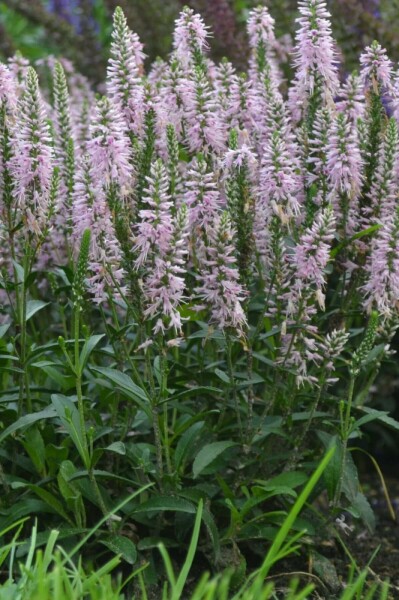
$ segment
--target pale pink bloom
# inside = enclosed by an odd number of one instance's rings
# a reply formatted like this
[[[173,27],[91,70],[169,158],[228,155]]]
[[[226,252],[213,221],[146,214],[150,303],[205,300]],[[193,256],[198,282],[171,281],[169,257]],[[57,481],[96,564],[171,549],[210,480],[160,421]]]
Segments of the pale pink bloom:
[[[144,191],[143,203],[149,207],[140,211],[140,222],[137,227],[137,233],[134,249],[137,255],[134,267],[142,272],[142,287],[145,303],[144,316],[156,322],[153,328],[154,333],[163,332],[172,327],[176,332],[181,332],[182,322],[179,309],[184,299],[185,281],[184,282],[185,266],[187,226],[187,212],[184,206],[173,217],[171,199],[168,193],[169,183],[166,170],[161,160],[157,160],[151,167],[151,175],[147,178],[148,186]]]
[[[37,75],[33,68],[29,68],[22,94],[18,102],[17,119],[12,134],[14,151],[8,166],[14,182],[14,188],[13,192],[20,210],[25,219],[27,232],[38,235],[46,222],[48,207],[49,193],[53,168],[53,157],[52,142],[48,120],[43,101],[40,94]]]
[[[186,137],[185,141],[189,148],[190,152],[218,152],[223,149],[225,142],[225,133],[219,115],[216,93],[211,87],[209,82],[201,68],[195,66],[191,77],[182,80],[179,86],[179,92],[182,99],[183,107],[183,118],[186,124]]]
[[[332,189],[338,193],[345,194],[352,198],[357,197],[360,191],[362,183],[362,162],[356,130],[345,113],[339,113],[332,125],[329,143],[327,149],[327,168],[328,178],[332,186]]]
[[[247,78],[246,74],[240,74],[238,77],[232,80],[230,90],[229,89],[228,107],[226,113],[232,128],[237,128],[244,129],[250,132],[255,128],[255,122],[252,115],[255,114],[255,109],[254,104],[257,100],[252,92],[253,81]]]
[[[371,187],[368,197],[371,205],[365,207],[364,213],[365,217],[365,228],[374,224],[376,219],[380,220],[384,223],[390,221],[395,214],[397,209],[398,179],[399,162],[398,149],[398,126],[395,119],[391,118],[386,128],[384,138],[379,149],[377,166],[374,173]]]
[[[239,272],[236,266],[235,251],[233,244],[233,233],[227,212],[216,216],[214,222],[205,229],[205,236],[199,242],[203,247],[200,253],[202,257],[200,264],[200,271],[197,277],[200,285],[195,290],[200,300],[204,301],[211,311],[211,322],[221,329],[234,328],[239,335],[243,335],[247,327],[247,323],[243,305],[247,295],[239,280]]]
[[[334,48],[334,43],[331,32],[330,20],[331,16],[326,7],[326,2],[322,0],[299,0],[299,6],[300,16],[297,20],[299,27],[296,36],[296,44],[294,50],[294,64],[296,71],[296,75],[293,87],[290,92],[290,102],[294,120],[298,121],[302,116],[303,107],[307,107],[307,96],[312,95],[316,86],[321,86],[321,92],[325,100],[331,102],[334,94],[338,91],[339,85],[336,54]]]
[[[295,165],[284,141],[281,137],[280,132],[275,131],[268,142],[264,145],[264,152],[261,165],[260,174],[258,209],[265,213],[267,221],[273,213],[277,215],[283,224],[288,226],[299,213],[301,206],[299,200],[301,196],[301,181],[295,170]]]
[[[362,81],[359,75],[356,72],[349,75],[339,91],[340,100],[336,104],[337,109],[347,114],[350,120],[355,124],[359,118],[363,118],[365,113],[365,99]]]
[[[328,149],[331,138],[331,130],[333,119],[333,115],[332,110],[326,107],[322,107],[316,113],[311,133],[309,137],[309,150],[307,158],[307,162],[309,166],[306,175],[308,186],[318,181],[318,186],[322,193],[324,202],[328,194],[327,183],[329,175],[329,170],[327,165],[328,157]]]
[[[95,302],[99,304],[108,300],[110,294],[115,298],[120,298],[120,291],[125,292],[124,283],[125,274],[122,266],[123,260],[122,252],[114,228],[112,218],[107,202],[105,192],[101,184],[101,180],[95,179],[95,175],[89,156],[83,156],[78,170],[75,176],[75,182],[73,196],[73,233],[77,249],[85,229],[91,229],[91,236],[89,260],[89,276],[87,281],[89,290],[93,295]]]
[[[123,195],[129,194],[133,186],[133,170],[131,162],[132,151],[129,139],[125,132],[124,124],[119,109],[108,98],[104,97],[97,101],[92,119],[90,130],[90,139],[87,145],[87,151],[90,156],[93,172],[93,177],[107,187],[116,183],[120,188]]]
[[[364,86],[372,86],[375,92],[376,90],[376,86],[382,86],[385,90],[390,91],[391,87],[391,81],[393,74],[393,69],[391,60],[388,57],[386,51],[378,42],[374,41],[371,45],[367,47],[360,57],[361,69],[361,77]]]
[[[143,134],[144,120],[146,109],[146,101],[143,80],[143,63],[145,55],[143,51],[143,47],[137,35],[130,30],[122,11],[117,9],[114,16],[114,26],[107,73],[107,89],[108,95],[118,107],[124,119],[125,128],[130,132],[140,136]]]
[[[206,52],[209,48],[207,40],[209,36],[208,29],[200,15],[195,13],[191,8],[185,7],[176,21],[173,39],[173,45],[177,56],[185,67],[194,62],[194,54],[197,50],[201,53]]]
[[[330,259],[330,251],[331,243],[334,238],[335,228],[335,218],[330,206],[327,209],[320,211],[312,226],[306,229],[301,236],[298,244],[295,248],[292,258],[292,264],[295,280],[295,289],[310,293],[313,285],[316,291],[322,290],[325,284],[325,269]],[[320,295],[317,300],[321,305]]]
[[[192,235],[197,236],[199,231],[197,230],[211,226],[220,210],[223,202],[217,184],[214,173],[209,171],[205,160],[200,157],[193,160],[186,175],[184,201],[188,208],[189,229]]]
[[[15,80],[18,87],[23,87],[24,82],[27,76],[30,64],[29,60],[22,56],[21,52],[17,52],[16,54],[8,59],[8,65],[11,72]]]
[[[254,176],[257,169],[258,162],[256,156],[249,146],[244,142],[239,148],[235,149],[231,149],[227,150],[224,156],[222,163],[223,167],[228,170],[235,168],[241,169],[244,165],[248,167],[250,173]]]
[[[8,110],[12,110],[16,108],[17,102],[17,87],[15,79],[11,71],[7,66],[0,62],[0,104],[5,105]]]
[[[267,8],[262,5],[250,11],[247,23],[247,30],[251,52],[250,59],[250,74],[253,79],[261,80],[263,74],[259,72],[259,53],[265,54],[263,58],[267,63],[272,75],[273,80],[278,84],[282,81],[276,58],[275,48],[277,44],[274,32],[274,27],[275,21],[271,16]]]
[[[371,251],[366,265],[367,281],[363,289],[366,295],[365,306],[367,310],[377,309],[385,318],[391,318],[397,311],[397,305],[399,297],[399,222],[398,217],[396,214],[394,217],[382,223],[382,227],[378,232],[372,243]]]
[[[252,9],[249,14],[247,22],[247,29],[250,47],[256,49],[259,43],[263,44],[265,48],[270,48],[274,45],[275,41],[274,27],[275,21],[265,6],[259,6],[259,7]]]

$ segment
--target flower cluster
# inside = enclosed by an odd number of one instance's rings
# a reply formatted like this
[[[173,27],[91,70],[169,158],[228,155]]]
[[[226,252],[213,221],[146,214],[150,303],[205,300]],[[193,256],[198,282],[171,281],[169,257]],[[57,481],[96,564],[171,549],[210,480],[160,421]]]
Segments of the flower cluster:
[[[315,384],[319,368],[332,373],[334,357],[343,351],[353,315],[379,310],[389,330],[398,317],[396,304],[399,296],[399,219],[396,199],[399,192],[398,145],[398,85],[385,50],[375,42],[360,57],[360,69],[341,83],[328,11],[324,0],[300,0],[292,82],[283,79],[273,19],[264,7],[251,10],[248,21],[249,59],[247,74],[238,73],[230,62],[214,63],[208,55],[208,27],[192,9],[184,8],[176,23],[170,60],[157,60],[145,74],[143,45],[129,27],[121,9],[116,9],[104,95],[96,98],[87,83],[67,61],[46,61],[47,68],[53,69],[53,84],[48,103],[43,100],[36,71],[19,57],[0,67],[0,214],[3,234],[16,259],[24,243],[36,240],[34,259],[42,266],[72,265],[84,230],[91,229],[87,287],[99,305],[118,299],[118,310],[132,310],[142,336],[186,336],[186,320],[197,318],[246,344],[258,328],[274,329],[273,360],[276,367],[294,374],[298,383]],[[326,310],[338,315],[341,325],[333,332],[319,316]],[[1,256],[2,268],[10,270],[10,258]]]

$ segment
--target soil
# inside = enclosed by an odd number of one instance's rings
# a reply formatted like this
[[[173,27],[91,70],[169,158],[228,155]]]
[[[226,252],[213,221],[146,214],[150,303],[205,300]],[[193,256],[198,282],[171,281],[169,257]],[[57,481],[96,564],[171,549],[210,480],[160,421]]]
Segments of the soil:
[[[388,600],[399,600],[399,476],[388,476],[384,473],[385,482],[396,518],[395,522],[390,513],[384,491],[379,478],[373,475],[361,475],[362,488],[372,507],[376,517],[376,529],[371,533],[362,525],[356,525],[347,517],[344,525],[340,532],[342,539],[354,560],[359,570],[367,569],[369,573],[368,581],[370,585],[376,582],[390,581]],[[305,566],[303,562],[287,561],[284,567],[284,573],[274,575],[277,590],[281,586],[281,599],[284,598],[283,581],[291,578],[297,569],[298,576],[303,584],[312,582],[317,586],[313,596],[314,600],[336,600],[342,595],[342,591],[348,579],[348,574],[350,567],[350,560],[336,538],[322,543],[317,549],[316,555]],[[304,571],[312,573],[306,576]]]

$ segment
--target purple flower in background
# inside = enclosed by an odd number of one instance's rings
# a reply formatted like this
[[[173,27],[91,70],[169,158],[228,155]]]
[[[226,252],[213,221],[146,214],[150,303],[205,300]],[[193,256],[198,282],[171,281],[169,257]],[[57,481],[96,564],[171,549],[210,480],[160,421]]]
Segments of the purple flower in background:
[[[94,30],[98,29],[98,25],[92,16],[92,12],[94,8],[94,0],[48,0],[48,10],[66,21],[72,25],[78,33],[83,33],[87,28],[87,24],[82,21],[90,13],[90,20],[89,27]]]
[[[5,106],[6,110],[12,110],[16,107],[17,101],[17,90],[16,88],[17,84],[13,75],[10,69],[4,64],[0,63],[0,106]]]

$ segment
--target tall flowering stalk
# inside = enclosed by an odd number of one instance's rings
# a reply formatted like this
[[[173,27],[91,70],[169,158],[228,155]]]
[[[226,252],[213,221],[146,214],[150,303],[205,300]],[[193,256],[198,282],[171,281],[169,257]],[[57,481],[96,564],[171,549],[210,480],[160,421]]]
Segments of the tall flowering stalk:
[[[33,68],[29,67],[23,92],[18,104],[18,125],[14,129],[13,134],[14,154],[10,161],[10,172],[14,182],[13,193],[23,223],[23,227],[26,238],[39,237],[48,217],[48,203],[53,165],[53,157],[52,142],[48,119],[40,93],[37,75]]]
[[[223,162],[225,170],[224,179],[229,211],[236,228],[236,244],[238,265],[241,282],[247,285],[249,281],[251,273],[255,247],[254,227],[255,209],[255,184],[257,162],[254,154],[246,144],[239,145],[237,130],[232,130],[229,141],[229,149],[226,153]]]
[[[247,23],[247,30],[250,48],[251,52],[250,57],[250,70],[252,78],[260,82],[261,78],[264,73],[267,65],[272,73],[273,82],[279,83],[281,77],[279,73],[274,48],[276,44],[274,29],[275,22],[273,18],[266,7],[260,6],[250,11]]]
[[[290,260],[292,277],[290,288],[286,293],[285,298],[287,325],[295,325],[295,330],[283,336],[283,345],[281,351],[281,360],[284,365],[295,367],[297,385],[307,382],[313,384],[317,383],[317,379],[309,373],[309,366],[313,363],[317,365],[321,363],[322,359],[315,334],[317,334],[317,327],[313,321],[318,309],[325,310],[325,293],[326,277],[325,270],[330,259],[330,247],[335,233],[335,220],[332,207],[328,207],[318,214],[313,225],[305,230],[298,243]]]
[[[382,143],[379,152],[377,165],[370,191],[370,206],[365,208],[366,225],[373,225],[376,219],[384,222],[390,219],[395,212],[396,204],[397,187],[398,165],[398,126],[395,119],[391,118],[388,123]]]
[[[340,227],[343,231],[343,236],[351,236],[358,229],[359,219],[358,199],[362,185],[362,160],[359,148],[356,130],[349,120],[345,113],[339,113],[332,126],[329,142],[327,148],[327,158],[326,165],[329,183],[336,198],[334,202],[335,215]]]
[[[308,170],[306,183],[310,190],[317,189],[319,194],[318,200],[320,200],[321,205],[325,206],[328,201],[329,194],[331,190],[329,183],[328,154],[328,149],[331,139],[331,132],[333,121],[333,115],[330,108],[325,107],[320,109],[316,112],[313,127],[312,135],[309,139],[309,150],[307,158]]]
[[[69,242],[72,231],[72,200],[75,166],[75,144],[71,111],[71,106],[66,75],[61,62],[55,62],[53,76],[53,96],[54,108],[53,112],[54,132],[54,145],[55,163],[59,169],[60,175],[60,186],[55,219],[54,228],[51,233],[52,243],[49,247],[48,252],[55,254],[51,247],[56,248],[55,262],[59,264],[65,261],[70,253]]]
[[[208,152],[212,151],[217,152],[223,149],[225,142],[223,128],[218,112],[217,97],[207,78],[200,67],[194,67],[194,71],[190,77],[182,81],[180,85],[180,92],[183,104],[183,115],[186,125],[186,134],[185,141],[191,153],[202,152]]]
[[[307,115],[312,121],[316,110],[325,102],[331,103],[334,95],[339,90],[339,85],[336,56],[331,31],[330,18],[331,16],[327,9],[325,0],[299,0],[299,6],[300,16],[297,20],[299,27],[296,36],[296,45],[294,49],[294,64],[296,71],[293,87],[290,92],[293,113],[297,119]]]
[[[22,413],[24,394],[27,400],[27,411],[31,411],[27,358],[28,354],[26,322],[27,306],[27,296],[26,281],[31,270],[37,252],[47,233],[47,222],[51,218],[52,206],[51,195],[53,172],[53,158],[52,141],[46,113],[39,89],[38,77],[34,69],[29,67],[22,94],[18,102],[17,113],[17,120],[13,128],[13,140],[14,152],[9,161],[9,170],[13,183],[13,196],[17,217],[21,224],[23,264],[22,283],[18,291],[17,318],[21,330],[20,353],[21,374],[19,392],[19,413]]]
[[[122,10],[118,7],[115,11],[114,15],[112,39],[107,75],[107,89],[109,97],[113,100],[123,115],[126,131],[139,136],[143,134],[144,118],[146,108],[145,93],[142,79],[144,54],[142,45],[137,36],[129,28]]]
[[[179,309],[184,299],[185,284],[184,279],[184,259],[187,252],[185,246],[185,240],[187,233],[187,213],[184,206],[177,212],[175,217],[172,216],[172,203],[168,193],[169,183],[165,167],[161,160],[157,160],[152,166],[150,176],[147,180],[143,205],[149,207],[141,209],[134,250],[138,255],[134,266],[142,273],[145,308],[144,316],[152,320],[154,333],[164,332],[168,329],[174,329],[175,333],[180,334],[182,329],[182,323]]]
[[[239,273],[236,263],[233,232],[229,215],[226,211],[215,217],[213,224],[206,227],[204,236],[200,243],[203,245],[202,257],[198,279],[199,284],[195,290],[198,296],[211,311],[210,322],[221,329],[233,330],[240,336],[244,335],[247,327],[247,323],[243,305],[245,301],[246,293],[239,281]]]
[[[9,69],[4,65],[0,65],[0,134],[1,138],[0,153],[0,213],[3,223],[8,225],[9,238],[11,255],[15,260],[14,241],[14,236],[13,232],[16,225],[14,221],[15,212],[13,209],[13,182],[10,171],[10,161],[13,154],[12,133],[16,116],[17,100],[17,91],[15,81]]]
[[[188,211],[190,238],[189,237],[191,259],[196,265],[197,253],[197,241],[202,231],[212,224],[222,207],[222,198],[216,182],[214,173],[210,172],[207,163],[202,155],[198,155],[192,162],[186,176],[186,189],[184,195],[184,201],[188,207]]]
[[[365,109],[365,103],[362,80],[356,71],[348,76],[339,93],[340,99],[336,107],[345,112],[353,123],[356,124],[357,120],[364,117]]]
[[[101,186],[101,182],[95,176],[90,158],[87,154],[81,160],[80,166],[76,174],[73,195],[73,205],[74,235],[76,239],[80,240],[85,230],[89,229],[91,233],[88,262],[88,276],[87,281],[89,289],[96,303],[100,304],[112,298],[119,298],[124,291],[124,284],[123,255],[115,231],[111,213],[104,190]]]
[[[209,49],[208,40],[209,34],[208,29],[200,15],[195,13],[191,8],[185,7],[176,22],[173,39],[173,44],[177,57],[187,72],[188,72],[194,65],[206,72],[205,53]]]
[[[388,58],[385,51],[377,42],[373,42],[371,46],[366,48],[360,58],[361,68],[361,77],[363,84],[368,91],[368,100],[366,114],[365,118],[366,122],[366,135],[364,152],[365,172],[365,178],[363,188],[363,199],[362,206],[367,206],[370,192],[377,166],[380,147],[383,133],[385,126],[385,120],[386,112],[383,101],[383,95],[391,90],[392,64]]]
[[[281,132],[276,130],[273,133],[270,140],[265,146],[261,167],[260,176],[258,209],[266,214],[266,220],[273,213],[277,215],[283,224],[289,227],[300,213],[300,191],[301,193],[300,181],[295,172],[295,164],[284,140],[281,136]]]
[[[364,291],[366,295],[365,302],[365,308],[369,311],[375,309],[389,321],[393,319],[397,310],[397,304],[399,296],[399,216],[397,210],[394,217],[384,222],[372,244],[371,253],[366,264],[366,282],[364,286]]]
[[[91,125],[91,138],[87,145],[87,149],[91,159],[94,179],[102,182],[105,189],[110,190],[117,188],[119,194],[122,198],[132,191],[133,181],[133,169],[131,161],[131,147],[129,139],[124,130],[122,117],[117,106],[107,98],[103,97],[97,101]]]

